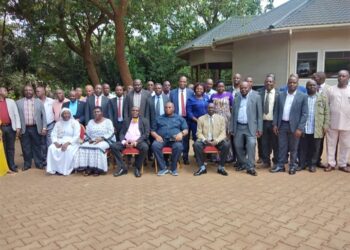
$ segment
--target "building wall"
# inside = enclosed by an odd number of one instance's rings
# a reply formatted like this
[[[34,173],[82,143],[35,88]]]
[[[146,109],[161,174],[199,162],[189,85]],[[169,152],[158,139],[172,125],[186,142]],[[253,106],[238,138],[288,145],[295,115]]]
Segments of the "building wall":
[[[190,57],[189,62],[191,66],[208,63],[229,62],[231,62],[232,58],[232,48],[231,45],[229,51],[226,47],[226,49],[218,50],[213,51],[212,49],[204,49],[190,52]]]
[[[317,71],[324,71],[325,53],[327,51],[350,51],[350,28],[348,27],[346,28],[332,28],[316,30],[298,31],[293,31],[291,35],[290,59],[290,63],[289,72],[296,72],[297,62],[297,52],[318,52]],[[327,79],[327,83],[332,84],[337,84],[337,79],[333,78]],[[300,84],[304,86],[308,79],[300,79]]]
[[[288,34],[284,33],[285,34],[280,34],[268,35],[247,39],[234,42],[233,47],[233,73],[240,73],[243,77],[252,76],[256,84],[263,84],[265,78],[268,73],[274,73],[276,77],[276,81],[277,85],[284,85],[287,79],[288,57]]]

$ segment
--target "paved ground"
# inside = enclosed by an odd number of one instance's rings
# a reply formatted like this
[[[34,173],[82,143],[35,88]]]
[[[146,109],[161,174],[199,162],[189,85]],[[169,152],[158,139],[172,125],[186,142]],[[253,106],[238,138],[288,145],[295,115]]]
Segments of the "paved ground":
[[[198,177],[192,177],[193,166],[181,170],[178,177],[168,176],[158,177],[147,168],[142,178],[136,180],[131,173],[124,177],[115,178],[110,174],[98,177],[84,177],[80,175],[73,175],[68,177],[56,176],[46,176],[43,171],[34,169],[14,175],[8,175],[0,179],[0,249],[155,249],[339,249],[350,249],[350,175],[339,171],[328,173],[319,170],[315,175],[305,171],[294,176],[286,174],[271,174],[264,170],[259,170],[259,177],[254,177],[241,173],[234,172],[232,168],[227,166],[229,177],[218,176],[213,166],[209,166],[209,174]]]

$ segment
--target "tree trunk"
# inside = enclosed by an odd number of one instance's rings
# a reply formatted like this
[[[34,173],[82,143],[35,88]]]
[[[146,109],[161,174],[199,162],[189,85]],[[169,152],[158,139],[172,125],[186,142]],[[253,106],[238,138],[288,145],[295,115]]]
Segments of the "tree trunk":
[[[89,52],[87,53],[84,52],[84,63],[86,67],[87,72],[90,80],[91,80],[91,83],[95,86],[99,84],[100,84],[100,80],[98,75],[97,70],[91,55]]]

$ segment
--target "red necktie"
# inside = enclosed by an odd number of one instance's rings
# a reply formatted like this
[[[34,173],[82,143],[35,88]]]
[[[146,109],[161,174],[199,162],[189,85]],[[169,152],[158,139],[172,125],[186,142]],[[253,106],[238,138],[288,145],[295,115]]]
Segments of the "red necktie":
[[[96,107],[100,106],[99,102],[99,98],[100,97],[96,96],[96,101],[95,105]]]
[[[118,115],[118,121],[120,117],[121,119],[121,98],[119,98],[118,101],[118,110],[117,113],[118,111],[117,117]]]
[[[182,89],[181,94],[181,104],[182,114],[181,114],[184,118],[186,116],[186,112],[184,98],[184,94]]]

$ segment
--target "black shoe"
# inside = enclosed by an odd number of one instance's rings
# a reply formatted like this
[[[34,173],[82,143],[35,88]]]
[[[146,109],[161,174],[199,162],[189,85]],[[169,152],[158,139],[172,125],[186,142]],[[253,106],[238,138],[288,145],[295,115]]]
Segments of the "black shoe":
[[[200,169],[192,175],[197,176],[204,174],[208,173],[207,172],[207,170],[205,169],[201,169],[200,167]]]
[[[276,166],[270,170],[271,173],[284,172],[285,172],[285,168],[280,166]]]
[[[236,171],[241,171],[246,170],[246,167],[242,166],[237,166],[236,169]]]
[[[30,169],[32,167],[22,167],[22,171],[26,171]]]
[[[37,169],[43,170],[45,168],[42,166],[36,166]]]
[[[189,160],[187,159],[183,159],[184,166],[185,165],[189,165]]]
[[[296,169],[295,168],[291,168],[290,170],[289,168],[289,174],[291,175],[295,175],[296,173]]]
[[[228,176],[228,173],[224,170],[226,169],[219,169],[218,168],[217,173],[223,175],[224,176]]]
[[[10,166],[10,170],[13,172],[18,172],[18,170],[17,166],[15,166],[11,168]]]
[[[306,167],[298,166],[296,169],[296,171],[301,171],[306,169]]]
[[[255,169],[248,169],[247,172],[247,174],[254,176],[257,176],[257,173]]]
[[[309,168],[309,172],[313,172],[312,173],[316,172],[316,166],[312,165],[314,166],[310,166]]]
[[[139,169],[137,168],[135,168],[134,173],[135,177],[137,177],[137,178],[141,177],[141,174]]]
[[[115,171],[113,174],[114,177],[118,177],[124,175],[125,175],[129,172],[127,170],[121,169],[119,171]]]

